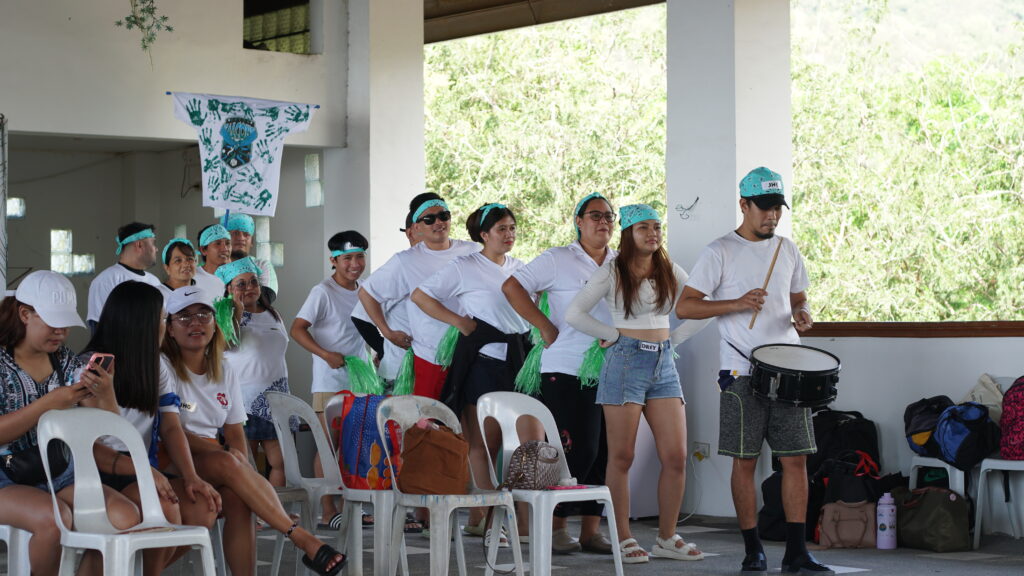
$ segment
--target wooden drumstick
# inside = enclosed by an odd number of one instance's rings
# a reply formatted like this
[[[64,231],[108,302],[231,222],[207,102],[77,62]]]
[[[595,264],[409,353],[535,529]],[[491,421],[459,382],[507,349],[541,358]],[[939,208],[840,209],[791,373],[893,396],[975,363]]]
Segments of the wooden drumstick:
[[[772,275],[773,271],[782,243],[782,239],[780,238],[769,267],[762,290],[766,291]],[[760,310],[755,310],[749,324],[748,329],[752,329]]]

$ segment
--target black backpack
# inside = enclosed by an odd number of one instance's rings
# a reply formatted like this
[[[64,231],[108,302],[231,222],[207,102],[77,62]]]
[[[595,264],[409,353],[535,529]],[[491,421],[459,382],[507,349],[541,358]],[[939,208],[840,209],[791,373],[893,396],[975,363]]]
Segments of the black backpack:
[[[936,396],[929,398],[922,399],[907,406],[904,413],[905,435],[911,449],[918,455],[936,458],[941,458],[941,451],[934,437],[935,428],[939,418],[946,409],[954,405],[953,401],[947,396]]]
[[[817,452],[807,457],[807,471],[809,476],[815,475],[825,460],[839,457],[846,453],[858,451],[865,452],[876,463],[881,464],[877,428],[875,422],[864,417],[859,411],[842,411],[825,408],[813,414],[813,422]]]

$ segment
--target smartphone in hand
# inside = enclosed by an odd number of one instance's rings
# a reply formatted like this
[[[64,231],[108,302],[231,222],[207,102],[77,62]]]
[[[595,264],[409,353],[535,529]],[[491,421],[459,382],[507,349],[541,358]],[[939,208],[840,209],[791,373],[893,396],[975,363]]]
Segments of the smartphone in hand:
[[[102,367],[104,370],[109,372],[114,362],[114,355],[106,353],[101,353],[97,352],[92,354],[89,361],[89,365]]]

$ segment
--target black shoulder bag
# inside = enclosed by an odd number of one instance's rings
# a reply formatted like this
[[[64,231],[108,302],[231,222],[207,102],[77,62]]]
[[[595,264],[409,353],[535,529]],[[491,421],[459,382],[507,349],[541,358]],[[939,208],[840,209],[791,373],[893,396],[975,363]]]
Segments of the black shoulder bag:
[[[37,485],[46,483],[46,477],[41,452],[38,446],[22,449],[12,449],[10,454],[0,457],[0,462],[7,477],[15,483],[26,485]],[[48,451],[48,457],[51,474],[54,478],[65,472],[70,462],[63,442],[51,442]],[[53,369],[62,383],[65,381],[63,370],[54,353],[49,355]]]

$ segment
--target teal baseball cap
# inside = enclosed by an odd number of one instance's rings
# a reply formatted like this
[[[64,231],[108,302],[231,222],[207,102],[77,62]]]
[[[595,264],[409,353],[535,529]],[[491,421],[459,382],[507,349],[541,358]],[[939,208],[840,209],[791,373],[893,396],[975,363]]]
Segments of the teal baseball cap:
[[[750,171],[739,183],[739,190],[741,198],[751,199],[761,210],[769,209],[781,205],[789,207],[784,196],[784,188],[781,175],[763,166]]]

